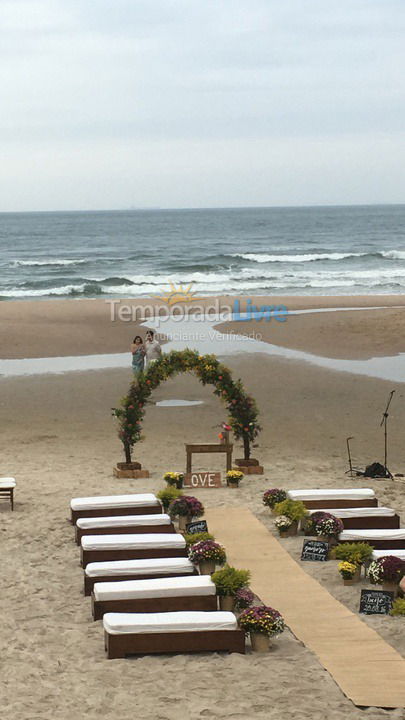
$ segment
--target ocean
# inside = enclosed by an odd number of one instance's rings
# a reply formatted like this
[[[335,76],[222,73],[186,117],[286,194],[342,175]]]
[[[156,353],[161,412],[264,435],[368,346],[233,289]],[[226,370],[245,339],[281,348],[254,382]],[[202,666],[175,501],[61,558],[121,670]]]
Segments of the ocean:
[[[0,300],[99,297],[150,297],[168,292],[170,283],[189,287],[198,295],[238,294],[315,295],[389,294],[405,292],[405,205],[388,206],[167,210],[140,210],[93,212],[0,213]]]

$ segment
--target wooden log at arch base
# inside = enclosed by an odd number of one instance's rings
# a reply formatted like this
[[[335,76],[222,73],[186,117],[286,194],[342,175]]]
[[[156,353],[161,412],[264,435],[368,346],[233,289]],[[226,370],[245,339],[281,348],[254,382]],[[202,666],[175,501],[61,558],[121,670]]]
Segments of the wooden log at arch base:
[[[150,474],[148,470],[142,468],[141,464],[138,462],[119,462],[113,469],[113,473],[114,477],[119,478],[127,478],[131,479],[142,478],[149,478]]]
[[[264,468],[260,465],[258,460],[253,458],[246,459],[238,459],[234,460],[235,468],[233,469],[239,470],[246,475],[255,474],[264,474]]]

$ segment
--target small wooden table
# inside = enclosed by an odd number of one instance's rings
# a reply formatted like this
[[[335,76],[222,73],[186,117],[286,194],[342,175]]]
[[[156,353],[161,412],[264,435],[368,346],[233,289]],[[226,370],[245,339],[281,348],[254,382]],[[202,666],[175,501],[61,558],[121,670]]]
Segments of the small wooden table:
[[[226,470],[228,471],[232,469],[232,460],[233,444],[217,443],[205,443],[201,444],[186,444],[186,473],[192,473],[192,455],[195,453],[226,453]]]

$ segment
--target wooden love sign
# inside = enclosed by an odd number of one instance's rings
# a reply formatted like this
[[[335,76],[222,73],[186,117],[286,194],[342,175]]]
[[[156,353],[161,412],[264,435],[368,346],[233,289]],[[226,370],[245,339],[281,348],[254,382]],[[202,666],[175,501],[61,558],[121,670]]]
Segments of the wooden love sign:
[[[221,473],[217,472],[204,471],[202,472],[195,472],[187,473],[184,478],[183,487],[186,488],[217,488],[222,486],[221,479]]]

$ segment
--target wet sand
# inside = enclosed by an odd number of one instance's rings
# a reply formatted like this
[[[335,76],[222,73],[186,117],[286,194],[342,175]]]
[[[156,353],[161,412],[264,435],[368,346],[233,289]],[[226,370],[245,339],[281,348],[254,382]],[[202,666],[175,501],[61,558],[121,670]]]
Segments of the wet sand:
[[[122,300],[112,305],[110,300],[96,299],[92,300],[69,300],[0,302],[0,358],[52,357],[126,352],[135,334],[145,335],[145,327],[140,327],[140,322],[154,311],[166,313],[169,308],[156,300]],[[319,354],[333,353],[332,357],[354,357],[365,358],[379,354],[389,355],[404,351],[404,310],[393,310],[316,314],[288,317],[287,322],[270,321],[226,323],[226,327],[239,333],[257,331],[270,342]],[[285,305],[289,311],[316,308],[405,306],[405,296],[370,296],[318,297],[266,297],[251,299],[257,305]],[[217,299],[219,308],[233,307],[237,298],[223,297]],[[201,298],[197,303],[204,307],[211,306],[216,302],[215,298]],[[247,308],[247,297],[241,297],[239,306],[242,313]],[[186,305],[188,312],[196,311],[196,304],[190,303]],[[164,335],[164,321],[160,329]]]

